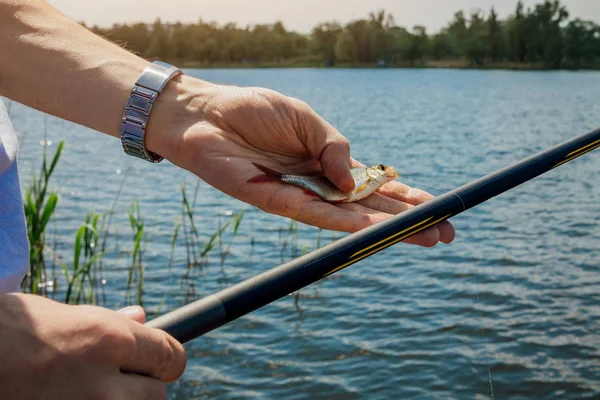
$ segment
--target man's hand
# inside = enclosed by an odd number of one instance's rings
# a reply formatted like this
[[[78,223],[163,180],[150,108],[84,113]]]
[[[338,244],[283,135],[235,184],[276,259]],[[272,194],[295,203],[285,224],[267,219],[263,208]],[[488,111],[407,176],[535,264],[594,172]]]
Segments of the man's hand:
[[[93,306],[68,306],[34,295],[10,294],[0,296],[0,383],[1,397],[8,399],[78,399],[145,400],[166,398],[165,382],[173,381],[181,375],[186,365],[186,357],[182,345],[163,331],[148,328],[143,325],[144,313],[140,307],[127,308],[120,313]]]
[[[269,212],[327,229],[354,232],[381,221],[430,199],[432,195],[393,181],[359,203],[332,205],[305,194],[298,188],[278,183],[250,184],[246,180],[259,173],[251,162],[257,162],[282,172],[301,172],[323,170],[328,178],[342,190],[351,190],[353,186],[349,173],[350,166],[359,164],[351,158],[347,140],[303,102],[266,89],[229,87],[214,85],[184,75],[166,85],[153,106],[145,138],[147,148],[167,158],[174,163],[194,173],[221,191]],[[121,120],[132,86],[148,62],[95,35],[58,12],[42,0],[0,0],[0,94],[40,110],[119,138]],[[432,246],[441,241],[447,243],[454,239],[454,229],[449,222],[442,222],[406,240],[424,246]]]
[[[285,173],[322,171],[340,190],[349,191],[354,188],[350,167],[363,165],[350,157],[350,148],[348,140],[303,102],[268,89],[256,88],[242,88],[212,85],[185,77],[178,82],[172,82],[165,93],[161,94],[154,110],[159,116],[152,116],[148,130],[147,141],[149,149],[165,156],[177,165],[194,173],[211,185],[227,194],[272,213],[326,229],[355,232],[392,216],[433,198],[430,194],[395,181],[382,186],[378,192],[356,203],[330,204],[294,186],[282,183],[247,183],[248,179],[262,173],[253,166],[254,162]],[[450,243],[455,237],[454,227],[445,221],[408,239],[407,242],[425,246],[432,246],[439,242]]]

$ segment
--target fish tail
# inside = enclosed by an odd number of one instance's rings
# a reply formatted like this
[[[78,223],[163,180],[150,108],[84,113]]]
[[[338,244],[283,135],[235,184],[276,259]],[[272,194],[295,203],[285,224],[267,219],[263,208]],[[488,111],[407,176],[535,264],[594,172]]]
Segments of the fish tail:
[[[252,178],[251,178],[246,182],[250,183],[254,183],[275,182],[279,182],[283,174],[262,165],[255,163],[252,164],[264,174],[262,175],[258,175]]]

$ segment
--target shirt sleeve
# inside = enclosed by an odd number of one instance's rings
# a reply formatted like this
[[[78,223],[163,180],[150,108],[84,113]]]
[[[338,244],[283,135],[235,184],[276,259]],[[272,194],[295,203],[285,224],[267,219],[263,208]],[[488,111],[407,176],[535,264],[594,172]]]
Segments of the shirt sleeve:
[[[27,271],[29,260],[29,247],[27,235],[21,193],[17,168],[17,162],[18,142],[13,128],[3,103],[0,98],[0,292],[15,292],[20,291],[20,284]]]

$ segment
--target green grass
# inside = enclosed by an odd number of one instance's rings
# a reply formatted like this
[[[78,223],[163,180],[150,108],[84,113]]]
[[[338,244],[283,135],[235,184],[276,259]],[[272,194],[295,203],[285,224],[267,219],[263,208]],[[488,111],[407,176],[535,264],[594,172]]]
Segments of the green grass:
[[[128,213],[130,225],[132,232],[132,240],[133,246],[131,254],[131,263],[128,271],[127,290],[129,292],[135,283],[135,303],[143,307],[143,300],[144,280],[145,268],[143,262],[145,231],[145,225],[144,220],[141,215],[139,201],[133,203]]]
[[[196,268],[201,268],[207,265],[211,252],[217,248],[219,249],[220,263],[222,267],[230,252],[231,246],[233,242],[238,235],[244,212],[243,210],[238,213],[232,213],[224,224],[219,214],[218,219],[218,227],[205,242],[203,241],[198,232],[197,227],[197,216],[195,212],[195,205],[199,188],[199,180],[195,187],[192,199],[188,194],[185,183],[181,185],[181,193],[182,197],[181,206],[181,215],[182,223],[176,221],[174,231],[171,242],[171,254],[169,266],[172,265],[174,253],[179,237],[182,236],[186,253],[187,269],[183,276],[184,279],[189,277],[190,273]],[[232,227],[230,235],[226,242],[223,238],[230,226]]]
[[[43,148],[43,156],[40,174],[34,173],[29,185],[25,188],[24,209],[27,226],[27,231],[30,247],[29,268],[26,275],[21,284],[22,290],[27,293],[47,295],[47,277],[45,251],[46,247],[46,231],[49,222],[56,209],[59,198],[58,194],[49,189],[50,180],[61,155],[65,143],[61,140],[50,162],[48,162],[45,144]]]
[[[105,215],[96,214],[92,210],[85,218],[84,224],[77,230],[74,241],[73,250],[73,262],[71,270],[63,263],[60,264],[64,274],[65,279],[68,283],[65,299],[65,303],[70,304],[98,304],[98,266],[105,253],[99,249],[99,244],[102,233],[102,227]],[[99,225],[100,219],[103,222]]]

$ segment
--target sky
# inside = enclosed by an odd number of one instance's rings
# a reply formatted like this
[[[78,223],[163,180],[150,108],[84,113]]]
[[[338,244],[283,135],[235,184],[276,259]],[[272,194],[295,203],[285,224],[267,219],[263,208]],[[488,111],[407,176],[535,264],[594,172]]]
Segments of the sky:
[[[125,0],[104,0],[100,1],[82,0],[48,0],[49,3],[71,18],[89,25],[109,26],[114,23],[135,22],[151,22],[160,17],[163,22],[197,22],[200,18],[205,21],[215,21],[219,23],[235,22],[243,26],[249,24],[272,23],[278,20],[282,21],[288,30],[307,33],[319,22],[335,20],[344,23],[367,16],[369,12],[383,9],[392,13],[398,25],[410,28],[415,25],[423,25],[431,32],[436,32],[450,21],[454,13],[459,10],[469,11],[480,9],[488,11],[493,5],[502,19],[514,11],[517,0]],[[561,0],[574,17],[591,20],[600,23],[600,0]],[[526,7],[543,1],[524,0]]]

